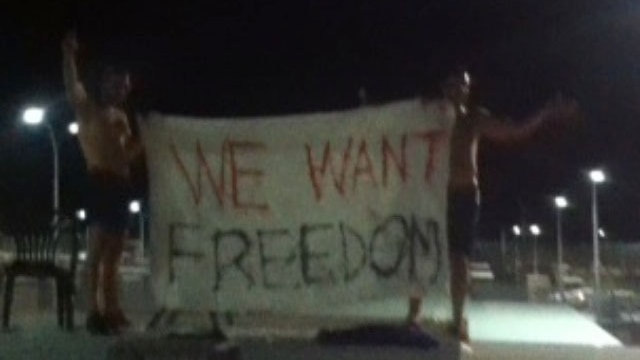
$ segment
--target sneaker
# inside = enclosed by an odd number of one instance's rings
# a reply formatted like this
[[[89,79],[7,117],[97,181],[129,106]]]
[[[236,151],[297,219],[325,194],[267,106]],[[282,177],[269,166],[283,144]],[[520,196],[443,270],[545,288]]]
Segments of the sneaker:
[[[104,321],[107,328],[116,333],[118,333],[130,327],[131,327],[131,323],[125,316],[121,310],[119,310],[112,313],[104,315]]]
[[[469,345],[470,343],[470,339],[468,329],[468,322],[464,319],[460,325],[452,324],[449,329],[449,333],[454,337],[460,341],[461,343]]]
[[[473,356],[474,354],[473,350],[470,344],[462,341],[460,343],[460,351],[463,358],[468,358]]]

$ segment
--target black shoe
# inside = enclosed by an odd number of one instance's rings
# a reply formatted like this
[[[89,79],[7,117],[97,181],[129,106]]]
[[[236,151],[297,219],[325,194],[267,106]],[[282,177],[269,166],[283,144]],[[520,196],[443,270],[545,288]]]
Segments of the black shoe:
[[[92,312],[87,316],[86,323],[86,327],[88,332],[93,335],[110,335],[110,330],[101,314],[97,312]]]
[[[124,315],[121,311],[119,311],[112,314],[106,314],[102,316],[102,321],[104,325],[108,330],[112,334],[119,334],[131,327],[131,323]]]

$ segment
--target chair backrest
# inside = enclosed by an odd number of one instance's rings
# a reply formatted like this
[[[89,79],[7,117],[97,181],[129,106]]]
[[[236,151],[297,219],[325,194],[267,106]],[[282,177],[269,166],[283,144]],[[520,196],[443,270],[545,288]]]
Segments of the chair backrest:
[[[15,234],[14,239],[16,247],[16,261],[24,263],[55,264],[55,260],[57,244],[56,245],[57,240],[51,231],[38,231],[36,232],[28,232]]]
[[[79,249],[79,240],[77,222],[73,220],[63,219],[58,228],[59,230],[57,243],[58,247],[57,248],[59,252],[66,252],[69,256],[69,269],[71,273],[75,275],[78,261]]]
[[[78,240],[73,221],[60,221],[59,225],[24,229],[15,232],[12,236],[15,244],[16,252],[15,261],[22,263],[36,265],[55,265],[60,263],[60,257],[67,257],[69,269],[74,274],[77,265],[78,249]]]

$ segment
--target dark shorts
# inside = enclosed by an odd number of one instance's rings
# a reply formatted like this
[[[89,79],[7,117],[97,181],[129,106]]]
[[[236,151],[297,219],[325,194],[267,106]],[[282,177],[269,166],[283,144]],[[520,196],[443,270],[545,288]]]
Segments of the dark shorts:
[[[473,243],[478,217],[479,199],[477,190],[473,189],[466,189],[464,190],[449,190],[448,197],[447,225],[449,241],[449,252],[455,254],[460,254],[470,256],[473,249]]]
[[[128,180],[112,173],[99,171],[89,172],[88,216],[91,225],[97,226],[103,231],[112,235],[121,235],[126,231],[129,218],[128,207],[128,203],[130,192],[130,186]]]

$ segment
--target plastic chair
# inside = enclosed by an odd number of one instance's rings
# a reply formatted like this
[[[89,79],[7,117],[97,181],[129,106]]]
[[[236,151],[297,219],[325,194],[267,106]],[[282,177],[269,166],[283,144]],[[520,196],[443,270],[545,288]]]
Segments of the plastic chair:
[[[15,279],[20,276],[42,279],[51,278],[56,281],[57,305],[57,318],[59,327],[72,330],[74,326],[74,309],[75,277],[78,258],[78,240],[73,221],[62,221],[59,226],[49,226],[16,231],[12,236],[16,249],[15,258],[5,269],[5,287],[3,317],[3,328],[8,329],[10,320],[10,315],[14,292]]]

